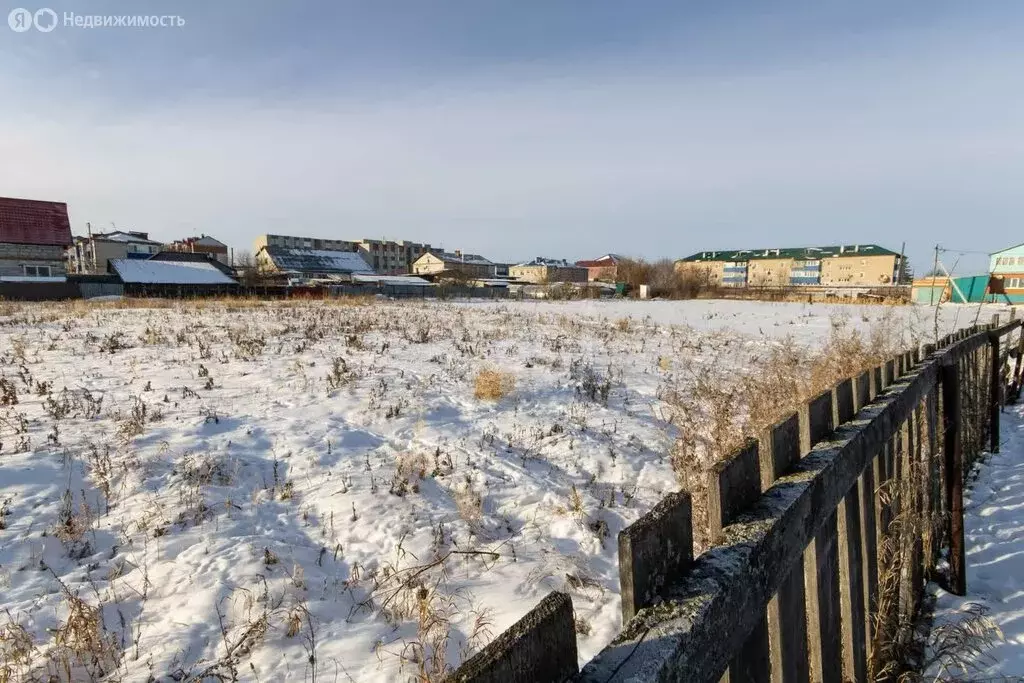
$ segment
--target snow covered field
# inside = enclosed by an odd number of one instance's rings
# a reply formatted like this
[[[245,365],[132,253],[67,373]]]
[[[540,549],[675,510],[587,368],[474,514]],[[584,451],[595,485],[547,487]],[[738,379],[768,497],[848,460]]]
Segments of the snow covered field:
[[[71,666],[75,681],[108,672],[113,680],[197,680],[201,679],[391,681],[435,674],[483,646],[555,588],[573,595],[581,660],[589,659],[620,626],[615,535],[679,485],[667,457],[675,433],[664,398],[703,366],[725,374],[754,365],[766,350],[788,336],[809,347],[821,344],[840,317],[851,327],[896,326],[906,341],[931,338],[934,314],[927,309],[729,302],[613,302],[222,304],[157,303],[147,309],[104,304],[7,304],[0,313],[0,608],[0,653],[11,678]],[[946,306],[940,311],[939,334],[974,323],[977,307]],[[501,399],[478,398],[476,380],[482,369],[501,377]]]

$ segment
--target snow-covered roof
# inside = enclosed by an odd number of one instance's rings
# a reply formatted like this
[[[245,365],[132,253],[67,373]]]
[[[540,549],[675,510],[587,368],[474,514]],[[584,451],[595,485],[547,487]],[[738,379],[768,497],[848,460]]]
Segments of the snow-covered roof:
[[[496,265],[481,255],[464,253],[458,254],[450,252],[430,251],[429,253],[442,261],[446,263],[468,264],[475,265]]]
[[[536,266],[565,267],[578,267],[563,259],[550,259],[542,257],[538,257],[531,261],[517,264],[517,267]]]
[[[148,237],[138,234],[133,234],[129,232],[118,231],[109,233],[95,235],[94,238],[118,242],[131,243],[158,244],[160,243],[149,239]]]
[[[352,282],[357,283],[393,285],[418,286],[433,286],[433,284],[422,278],[414,276],[376,275],[354,274],[352,277]]]
[[[52,276],[48,277],[44,276],[1,276],[0,281],[5,282],[34,282],[57,283],[62,283],[67,281],[65,276]]]
[[[185,284],[206,285],[235,284],[235,281],[210,263],[196,262],[162,261],[130,259],[114,259],[109,262],[111,267],[125,284]]]
[[[373,274],[373,270],[369,265],[358,253],[352,252],[324,250],[287,248],[268,246],[263,249],[279,270],[301,273],[338,273],[342,274],[363,273]]]
[[[205,246],[216,247],[226,247],[226,245],[217,239],[207,235],[203,235],[198,238],[189,238],[183,241]]]

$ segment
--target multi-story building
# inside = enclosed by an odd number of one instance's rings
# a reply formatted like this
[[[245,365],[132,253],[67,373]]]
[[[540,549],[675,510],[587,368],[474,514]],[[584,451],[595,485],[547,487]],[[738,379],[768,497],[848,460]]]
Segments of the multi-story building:
[[[76,236],[73,244],[66,250],[65,255],[68,272],[78,274],[107,274],[109,261],[116,259],[146,259],[162,250],[162,243],[149,239],[147,232],[127,231],[114,231],[109,233],[94,233],[87,236]]]
[[[198,237],[190,237],[170,243],[163,247],[168,251],[190,253],[205,254],[223,264],[229,264],[229,250],[227,245],[208,235],[203,234]]]
[[[412,272],[416,275],[450,275],[454,277],[481,278],[508,276],[508,265],[495,263],[479,255],[473,254],[466,254],[458,250],[450,253],[438,250],[433,250],[424,254],[412,264]]]
[[[676,270],[682,275],[701,278],[709,285],[764,287],[781,287],[815,285],[837,287],[866,287],[892,285],[897,282],[901,268],[899,254],[874,244],[822,247],[788,248],[701,252],[676,262]]]
[[[264,247],[277,247],[295,249],[310,249],[330,251],[341,251],[350,252],[357,251],[357,243],[352,241],[268,234],[257,236],[254,245],[253,254],[257,253]]]
[[[326,251],[358,252],[363,258],[376,272],[384,274],[411,274],[413,263],[431,249],[430,245],[401,240],[381,240],[373,239],[339,240],[266,234],[258,237],[254,244],[254,254],[258,254],[264,247],[272,247]]]
[[[588,280],[589,272],[587,268],[574,265],[564,260],[549,259],[538,257],[532,261],[515,265],[509,267],[509,276],[522,282],[537,284],[564,282],[581,282],[585,284]]]
[[[62,276],[65,272],[64,251],[72,242],[70,224],[66,203],[10,198],[0,198],[0,277],[34,278]]]
[[[373,270],[358,252],[348,251],[263,246],[255,255],[256,270],[262,276],[277,276],[300,280],[319,279],[350,281],[353,274],[372,274]]]
[[[359,252],[367,262],[373,267],[376,272],[386,274],[407,274],[413,272],[413,264],[431,249],[431,245],[406,241],[366,239],[356,241]]]
[[[992,277],[1000,280],[1005,298],[1001,295],[998,300],[1007,300],[1013,303],[1024,303],[1024,244],[1020,244],[994,253],[990,255],[990,265],[989,270]]]

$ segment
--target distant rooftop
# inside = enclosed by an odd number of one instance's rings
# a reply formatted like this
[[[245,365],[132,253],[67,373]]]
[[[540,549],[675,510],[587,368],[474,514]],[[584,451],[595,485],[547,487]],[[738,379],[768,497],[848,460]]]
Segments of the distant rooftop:
[[[93,233],[92,238],[127,243],[158,244],[159,242],[148,239],[148,233],[132,231],[115,231],[108,233]]]
[[[481,265],[495,265],[491,261],[480,255],[462,253],[444,252],[431,250],[427,252],[446,263]]]
[[[373,270],[359,254],[354,252],[276,247],[268,246],[264,250],[279,270],[286,271],[342,274],[363,273],[373,274]]]
[[[607,254],[595,259],[577,261],[575,265],[582,267],[604,267],[613,266],[622,261],[622,257],[616,254]]]
[[[128,259],[114,259],[109,262],[111,270],[117,274],[125,284],[193,284],[197,285],[216,284],[236,284],[235,280],[229,277],[216,267],[207,262],[189,262]]]
[[[719,261],[733,262],[754,260],[775,259],[815,260],[828,257],[856,257],[885,255],[898,256],[897,253],[874,244],[855,244],[817,247],[777,248],[739,250],[703,251],[679,260],[686,262]]]
[[[537,257],[531,261],[517,264],[517,267],[532,266],[568,267],[581,267],[574,264],[570,263],[564,259],[552,259],[541,257]]]

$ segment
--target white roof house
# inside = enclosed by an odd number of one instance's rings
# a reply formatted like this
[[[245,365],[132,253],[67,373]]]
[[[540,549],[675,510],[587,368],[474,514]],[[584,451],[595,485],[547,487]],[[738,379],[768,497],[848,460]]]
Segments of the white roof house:
[[[161,284],[184,285],[233,285],[237,282],[212,264],[203,262],[163,261],[128,259],[114,259],[110,261],[110,269],[116,273],[125,284]]]

